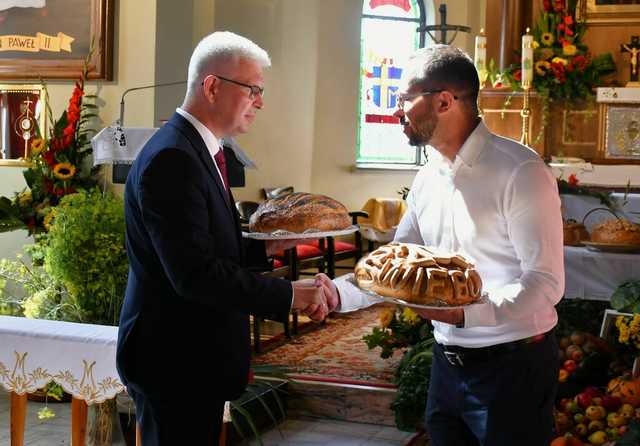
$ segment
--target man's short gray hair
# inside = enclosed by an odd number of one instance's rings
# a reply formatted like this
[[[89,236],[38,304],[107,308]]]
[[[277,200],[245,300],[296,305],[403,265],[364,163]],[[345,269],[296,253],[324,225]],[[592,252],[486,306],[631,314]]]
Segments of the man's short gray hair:
[[[207,75],[212,74],[210,70],[230,61],[236,57],[248,59],[257,63],[262,67],[268,67],[272,64],[266,51],[250,40],[244,37],[228,31],[223,31],[210,34],[202,39],[193,51],[189,64],[188,71],[188,75],[187,98],[198,89]]]

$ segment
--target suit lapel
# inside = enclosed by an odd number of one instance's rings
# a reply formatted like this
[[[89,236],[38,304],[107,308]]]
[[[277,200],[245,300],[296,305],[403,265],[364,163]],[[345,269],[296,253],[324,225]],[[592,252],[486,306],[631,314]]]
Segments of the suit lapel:
[[[216,188],[224,201],[227,208],[233,216],[230,200],[230,195],[223,184],[214,162],[202,138],[196,129],[183,117],[175,112],[171,119],[164,125],[171,125],[186,136],[198,155],[200,159],[205,165],[206,169],[216,185]]]

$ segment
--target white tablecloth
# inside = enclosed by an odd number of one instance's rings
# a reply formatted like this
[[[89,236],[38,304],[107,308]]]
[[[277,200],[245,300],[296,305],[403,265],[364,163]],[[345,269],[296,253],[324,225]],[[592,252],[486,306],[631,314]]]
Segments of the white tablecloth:
[[[8,391],[22,394],[35,391],[51,381],[55,381],[76,398],[84,400],[88,404],[96,404],[112,398],[124,390],[115,367],[115,357],[117,334],[117,327],[31,319],[16,317],[0,316],[0,384]]]
[[[598,300],[609,300],[616,288],[625,281],[640,279],[640,254],[623,254],[591,251],[584,247],[576,247],[564,246],[565,266],[565,297]]]

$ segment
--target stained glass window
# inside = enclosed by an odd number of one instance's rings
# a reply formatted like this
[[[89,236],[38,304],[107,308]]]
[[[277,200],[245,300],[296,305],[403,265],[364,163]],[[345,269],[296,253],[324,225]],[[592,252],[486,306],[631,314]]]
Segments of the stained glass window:
[[[420,151],[409,145],[397,118],[393,117],[396,107],[396,95],[403,69],[411,53],[424,44],[424,36],[416,31],[419,26],[426,23],[424,7],[421,0],[363,0],[361,35],[360,84],[358,133],[357,144],[357,163],[420,164]]]

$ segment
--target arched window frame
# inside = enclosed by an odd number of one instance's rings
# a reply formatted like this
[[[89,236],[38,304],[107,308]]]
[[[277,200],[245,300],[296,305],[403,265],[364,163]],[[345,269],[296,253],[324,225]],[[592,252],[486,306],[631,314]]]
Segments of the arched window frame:
[[[388,160],[382,159],[377,159],[373,160],[361,155],[361,149],[365,111],[362,110],[363,97],[366,93],[362,74],[360,78],[358,101],[358,112],[356,158],[357,167],[372,168],[410,168],[414,166],[424,165],[425,159],[424,152],[422,147],[415,147],[412,161],[403,161],[399,162],[392,159],[391,154],[403,149],[410,150],[410,146],[406,143],[403,148],[393,147],[388,148],[390,156]],[[381,15],[365,13],[367,3],[371,3],[372,0],[363,0],[361,18],[361,24],[365,19],[384,20],[402,22],[412,22],[416,24],[416,32],[418,36],[418,48],[424,47],[426,42],[426,31],[424,31],[425,26],[432,23],[427,23],[427,21],[434,22],[435,14],[432,0],[408,0],[412,6],[416,6],[420,15],[416,18],[388,15]],[[359,67],[362,73],[364,66],[363,48],[361,48],[361,57]],[[387,123],[377,125],[389,125],[390,118],[384,115]],[[365,39],[364,31],[361,31],[361,40]],[[411,41],[406,43],[411,46]],[[401,129],[398,123],[400,133]],[[393,114],[392,110],[389,115]]]

